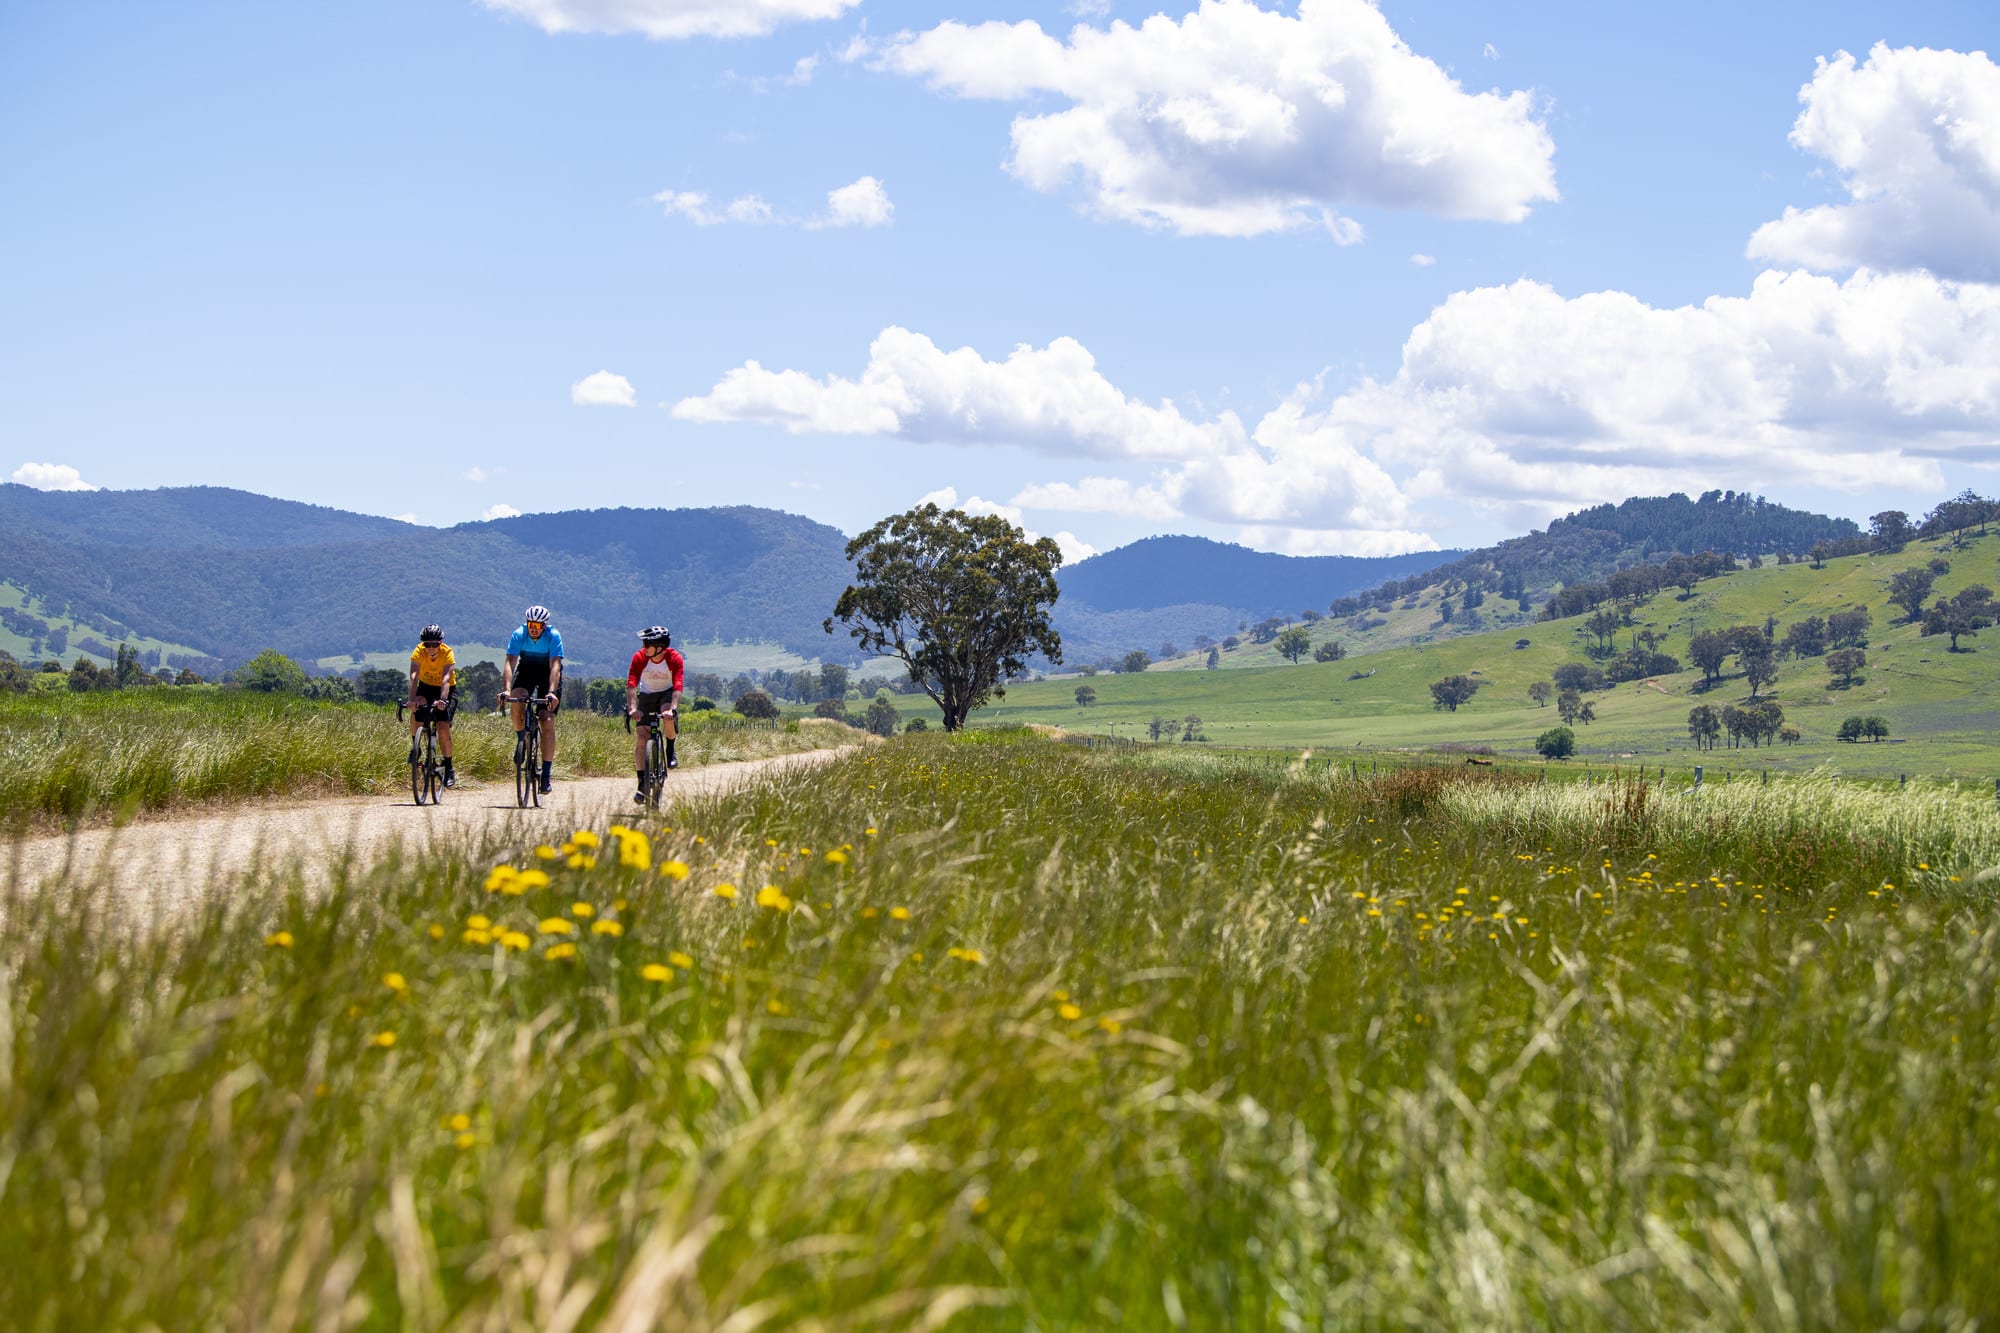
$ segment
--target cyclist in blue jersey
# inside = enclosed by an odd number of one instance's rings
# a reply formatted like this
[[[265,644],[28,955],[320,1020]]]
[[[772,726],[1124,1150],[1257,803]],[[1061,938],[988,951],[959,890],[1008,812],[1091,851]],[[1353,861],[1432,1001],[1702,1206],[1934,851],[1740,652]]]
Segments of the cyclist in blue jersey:
[[[524,623],[512,633],[507,650],[501,693],[512,701],[512,716],[517,735],[515,760],[518,764],[525,750],[526,700],[532,692],[548,695],[549,704],[540,724],[541,771],[539,775],[540,791],[549,793],[552,785],[552,762],[556,752],[554,717],[559,708],[563,653],[561,634],[549,623],[550,613],[542,605],[533,605],[524,612]]]

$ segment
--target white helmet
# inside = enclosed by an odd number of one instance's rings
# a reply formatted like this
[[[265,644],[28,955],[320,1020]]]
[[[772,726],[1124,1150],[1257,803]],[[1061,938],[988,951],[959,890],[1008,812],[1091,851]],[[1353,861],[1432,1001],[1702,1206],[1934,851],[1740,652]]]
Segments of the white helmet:
[[[551,620],[550,612],[543,606],[536,604],[527,608],[523,615],[524,622],[538,623],[546,626]]]

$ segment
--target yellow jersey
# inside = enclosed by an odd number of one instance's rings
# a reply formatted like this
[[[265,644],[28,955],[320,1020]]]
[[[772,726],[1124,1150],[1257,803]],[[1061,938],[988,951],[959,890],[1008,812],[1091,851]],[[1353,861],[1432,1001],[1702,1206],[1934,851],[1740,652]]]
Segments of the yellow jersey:
[[[455,660],[453,651],[448,645],[440,644],[435,652],[427,652],[421,643],[411,654],[411,667],[416,673],[420,684],[430,686],[443,686],[449,673],[455,672]]]

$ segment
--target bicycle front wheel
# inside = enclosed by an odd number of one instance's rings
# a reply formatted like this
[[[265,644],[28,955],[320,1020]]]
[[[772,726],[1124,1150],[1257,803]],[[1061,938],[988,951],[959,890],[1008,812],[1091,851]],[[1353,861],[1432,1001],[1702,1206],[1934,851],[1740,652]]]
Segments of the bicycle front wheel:
[[[648,757],[649,763],[648,804],[650,809],[657,811],[660,803],[667,772],[665,761],[665,747],[657,723],[650,736]]]
[[[532,744],[525,744],[522,751],[522,757],[516,764],[517,805],[522,808],[528,807],[535,787],[535,749]]]
[[[424,778],[424,768],[422,759],[416,752],[416,740],[412,737],[412,754],[409,761],[410,777],[410,787],[414,803],[419,806],[425,804],[426,786]]]

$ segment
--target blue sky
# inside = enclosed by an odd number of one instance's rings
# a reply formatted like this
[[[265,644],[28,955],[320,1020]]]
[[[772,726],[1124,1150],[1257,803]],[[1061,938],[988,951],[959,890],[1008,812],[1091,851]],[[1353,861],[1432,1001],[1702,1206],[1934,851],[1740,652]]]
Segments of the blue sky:
[[[1373,553],[1483,543],[1625,494],[1731,487],[1855,518],[2000,483],[2000,74],[1985,54],[2000,29],[1992,3],[1463,4],[1459,3],[900,4],[874,0],[365,0],[335,5],[28,2],[0,11],[0,474],[39,485],[223,485],[443,525],[512,509],[757,504],[803,513],[852,532],[927,495],[1006,512],[1079,555],[1157,532],[1191,532],[1289,553]]]

